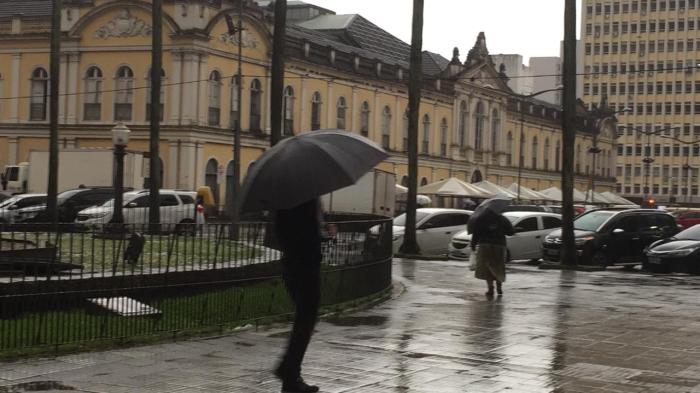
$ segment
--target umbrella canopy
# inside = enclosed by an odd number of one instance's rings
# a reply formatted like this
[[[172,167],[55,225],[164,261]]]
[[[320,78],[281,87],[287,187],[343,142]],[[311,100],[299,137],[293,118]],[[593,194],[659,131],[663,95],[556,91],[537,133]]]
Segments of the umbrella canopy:
[[[603,195],[592,190],[587,190],[585,193],[586,198],[586,202],[591,202],[594,204],[609,204],[612,202],[603,196]]]
[[[580,202],[585,203],[587,199],[586,198],[586,193],[582,192],[577,189],[574,188],[573,193],[574,201],[576,202]]]
[[[404,186],[397,184],[395,186],[395,194],[397,195],[404,194],[408,192],[408,188]]]
[[[493,195],[497,195],[514,198],[518,195],[506,188],[486,180],[480,182],[472,184],[485,190],[493,193]]]
[[[608,191],[601,193],[601,195],[610,201],[615,204],[622,205],[636,205],[636,204],[620,196]]]
[[[478,206],[470,217],[467,226],[468,232],[474,233],[476,229],[485,225],[494,218],[494,215],[501,214],[504,209],[511,203],[511,198],[496,197],[485,201]]]
[[[551,187],[544,190],[538,192],[546,196],[552,200],[555,201],[561,202],[562,200],[562,192],[559,188],[555,187]]]
[[[547,196],[529,188],[523,186],[519,186],[517,183],[513,183],[508,189],[509,190],[517,195],[518,193],[518,188],[520,188],[519,192],[520,194],[520,199],[523,199],[537,201],[549,201],[554,200]]]
[[[242,212],[285,209],[291,208],[314,198],[353,184],[363,175],[388,156],[380,146],[368,139],[346,131],[334,130],[320,130],[285,139],[265,152],[256,162],[246,177],[241,189],[240,208]]]
[[[419,187],[418,192],[422,194],[445,196],[470,197],[481,198],[488,198],[494,196],[495,194],[469,183],[465,182],[453,177],[448,179],[429,184],[422,187]]]

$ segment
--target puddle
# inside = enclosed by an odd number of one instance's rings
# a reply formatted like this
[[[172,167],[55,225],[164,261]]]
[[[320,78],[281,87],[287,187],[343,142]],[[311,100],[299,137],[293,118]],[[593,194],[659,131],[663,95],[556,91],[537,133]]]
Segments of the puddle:
[[[0,386],[0,393],[14,393],[37,392],[60,391],[73,391],[77,390],[73,387],[68,386],[56,381],[38,381],[34,382],[29,382],[23,383],[7,386]]]

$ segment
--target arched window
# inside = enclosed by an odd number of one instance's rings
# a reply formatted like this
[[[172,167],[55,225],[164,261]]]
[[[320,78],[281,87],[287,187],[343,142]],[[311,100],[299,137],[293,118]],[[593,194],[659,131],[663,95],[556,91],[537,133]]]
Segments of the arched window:
[[[219,196],[218,171],[218,162],[215,158],[210,158],[207,163],[205,170],[205,185],[211,189],[214,199],[218,206]]]
[[[151,71],[149,71],[147,78],[146,101],[146,120],[149,121],[151,114]],[[165,89],[163,85],[164,85],[165,81],[165,72],[161,68],[161,76],[160,99],[160,107],[159,118],[162,123],[164,116],[164,93]]]
[[[537,169],[538,146],[538,140],[537,136],[535,136],[532,141],[532,152],[531,150],[532,169]]]
[[[368,102],[364,101],[361,106],[360,119],[360,131],[361,135],[367,137],[369,133],[369,125],[370,107]]]
[[[226,211],[230,211],[236,206],[231,206],[231,202],[235,203],[234,184],[234,180],[235,162],[231,159],[226,166],[226,186],[225,193]]]
[[[230,94],[231,98],[230,107],[229,123],[231,128],[234,130],[239,130],[240,115],[239,108],[240,100],[239,93],[240,79],[238,75],[234,75],[231,79]]]
[[[559,140],[557,140],[555,150],[555,170],[558,171],[560,170],[561,150],[561,144]]]
[[[427,114],[423,116],[422,126],[423,130],[422,134],[421,153],[426,154],[430,153],[429,147],[430,137],[430,119]]]
[[[576,165],[575,172],[577,173],[581,173],[581,146],[577,144],[576,149],[575,157]]]
[[[549,166],[550,143],[550,142],[548,137],[545,139],[543,156],[544,164],[544,169],[548,171],[550,169]]]
[[[406,109],[403,116],[402,120],[402,124],[403,146],[403,150],[404,152],[408,152],[408,140],[409,116],[408,109]]]
[[[403,175],[401,179],[401,183],[400,184],[405,187],[409,186],[408,185],[409,179],[407,175]]]
[[[523,167],[525,163],[525,151],[526,141],[524,136],[521,132],[520,136],[518,154],[519,161],[518,164],[521,167]]]
[[[311,119],[311,130],[317,130],[321,128],[321,94],[318,92],[314,92],[312,96]]]
[[[284,135],[290,136],[294,135],[294,120],[293,122],[294,114],[294,91],[292,86],[287,86],[284,91],[284,102],[283,100],[284,108]]]
[[[261,131],[261,127],[262,99],[261,82],[257,79],[252,79],[250,87],[250,125],[249,127],[250,131]]]
[[[440,154],[442,157],[446,157],[447,155],[448,128],[448,123],[446,118],[443,118],[441,122],[440,129]]]
[[[498,151],[499,145],[498,147],[498,142],[500,131],[500,116],[498,110],[494,109],[492,113],[491,126],[492,126],[491,135],[492,135],[491,142],[491,150],[494,152]]]
[[[221,91],[221,74],[217,71],[211,71],[209,78],[209,86],[208,109],[208,125],[213,126],[219,126],[220,124]]]
[[[593,169],[593,172],[595,168],[591,168],[588,156],[587,154],[583,157],[583,159],[585,166],[585,172],[586,174],[590,174]],[[588,146],[585,151],[587,153],[590,153],[591,151],[591,146]]]
[[[428,181],[426,177],[422,177],[420,182],[420,186],[424,186],[428,184]]]
[[[385,106],[383,111],[382,118],[382,147],[386,149],[390,149],[390,142],[391,120],[392,115],[391,110],[389,106]]]
[[[346,127],[346,109],[347,107],[345,98],[342,96],[338,98],[337,105],[337,128],[340,129],[345,129]]]
[[[506,144],[507,142],[506,151],[506,162],[508,166],[512,166],[513,145],[513,136],[512,131],[509,131],[507,135],[507,139]]]
[[[467,139],[468,115],[468,107],[466,102],[462,101],[460,105],[459,118],[459,133],[458,137],[459,137],[458,143],[460,147],[465,147]]]
[[[474,148],[477,150],[483,150],[483,143],[484,123],[485,119],[484,108],[484,104],[478,101],[474,115],[475,125],[475,131]]]
[[[103,74],[99,67],[93,66],[86,71],[84,84],[85,86],[85,91],[83,109],[83,119],[87,121],[99,121],[101,118],[101,110]]]
[[[33,71],[31,79],[31,88],[30,111],[29,120],[46,120],[47,110],[48,82],[48,72],[43,68],[38,68]]]
[[[132,117],[133,89],[133,71],[127,66],[123,66],[118,69],[116,77],[115,105],[114,118],[117,121],[131,121]]]

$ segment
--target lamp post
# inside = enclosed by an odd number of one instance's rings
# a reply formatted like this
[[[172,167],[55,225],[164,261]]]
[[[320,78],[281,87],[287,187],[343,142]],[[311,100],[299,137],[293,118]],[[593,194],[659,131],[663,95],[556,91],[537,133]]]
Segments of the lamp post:
[[[603,151],[598,146],[598,137],[600,134],[605,120],[611,118],[620,113],[624,113],[633,111],[629,106],[617,111],[605,110],[608,106],[604,103],[608,101],[605,97],[601,108],[594,108],[593,112],[596,116],[595,130],[593,135],[592,146],[588,149],[588,153],[592,154],[592,166],[589,170],[589,189],[586,195],[587,198],[590,193],[590,203],[594,205],[595,199],[594,200],[595,187],[595,176],[597,176],[597,155]]]
[[[124,124],[120,122],[112,129],[112,139],[114,147],[114,154],[116,166],[113,182],[114,183],[115,195],[113,207],[112,223],[117,231],[121,231],[124,222],[122,209],[123,207],[123,187],[124,165],[125,148],[128,144],[129,138],[131,132]]]

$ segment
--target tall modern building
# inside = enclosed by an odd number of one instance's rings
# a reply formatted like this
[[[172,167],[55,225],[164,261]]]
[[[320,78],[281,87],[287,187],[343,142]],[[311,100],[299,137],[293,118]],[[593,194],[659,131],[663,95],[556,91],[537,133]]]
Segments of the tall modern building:
[[[629,112],[618,114],[619,121],[616,171],[618,192],[633,198],[652,197],[661,202],[700,203],[698,180],[700,164],[700,143],[692,143],[700,138],[700,71],[697,66],[700,61],[700,0],[584,0],[582,19],[582,40],[584,44],[584,75],[582,97],[587,104],[598,103],[607,100],[610,107],[618,111],[629,107]]]

